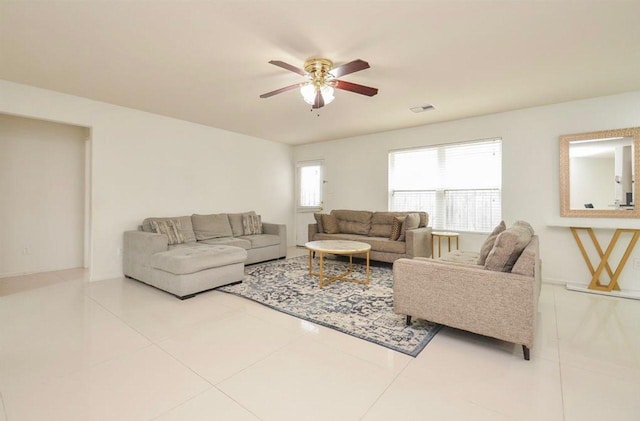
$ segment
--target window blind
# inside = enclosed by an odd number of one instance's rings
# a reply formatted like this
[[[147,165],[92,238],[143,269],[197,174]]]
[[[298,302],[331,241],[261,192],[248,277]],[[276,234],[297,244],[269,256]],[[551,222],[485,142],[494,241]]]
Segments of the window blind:
[[[501,221],[501,139],[489,139],[477,141],[389,152],[389,208],[393,211],[419,210],[428,212],[430,216],[430,225],[436,229],[479,232],[489,232]]]

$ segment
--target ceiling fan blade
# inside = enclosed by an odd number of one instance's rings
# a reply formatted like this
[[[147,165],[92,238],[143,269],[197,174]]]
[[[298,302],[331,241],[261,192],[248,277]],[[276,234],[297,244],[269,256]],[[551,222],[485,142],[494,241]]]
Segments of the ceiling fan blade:
[[[264,94],[260,95],[260,98],[267,98],[281,93],[295,89],[300,87],[302,85],[299,83],[297,84],[296,84],[281,88]]]
[[[345,90],[364,95],[369,96],[373,96],[378,93],[378,89],[362,85],[344,81],[340,80],[334,80],[333,83],[335,88]]]
[[[282,61],[274,60],[270,60],[269,63],[282,68],[299,74],[306,77],[307,73],[302,69],[289,64]]]
[[[321,108],[325,105],[323,96],[322,95],[320,90],[317,90],[317,91],[314,103],[312,107],[314,109]]]
[[[370,67],[368,63],[362,60],[358,59],[353,61],[337,67],[328,72],[330,74],[336,78],[349,74],[366,69]]]

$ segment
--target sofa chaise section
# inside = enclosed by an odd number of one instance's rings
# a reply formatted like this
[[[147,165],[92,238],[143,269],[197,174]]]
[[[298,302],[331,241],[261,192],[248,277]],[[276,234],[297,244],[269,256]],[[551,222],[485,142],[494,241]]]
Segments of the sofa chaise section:
[[[124,248],[123,269],[125,276],[144,282],[182,298],[187,298],[196,293],[231,283],[242,281],[244,274],[244,265],[286,257],[286,228],[285,224],[262,223],[260,217],[253,212],[247,212],[242,214],[219,214],[156,218],[148,218],[144,220],[138,231],[128,231],[124,233]],[[252,222],[246,227],[242,225],[248,221]]]

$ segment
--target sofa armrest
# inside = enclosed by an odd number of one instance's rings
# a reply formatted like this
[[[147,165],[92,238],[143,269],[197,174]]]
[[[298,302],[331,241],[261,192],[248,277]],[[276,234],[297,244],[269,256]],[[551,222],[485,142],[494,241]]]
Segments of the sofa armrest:
[[[409,257],[430,257],[432,254],[431,246],[432,242],[432,227],[424,227],[406,231],[406,252]]]
[[[279,224],[263,222],[262,225],[264,234],[278,235],[280,239],[280,243],[279,244],[280,248],[279,253],[279,257],[286,257],[287,251],[287,239],[286,224]]]
[[[163,234],[152,233],[140,231],[125,231],[123,241],[123,271],[125,275],[137,279],[143,280],[147,272],[151,270],[150,261],[151,256],[156,253],[168,250],[168,237]]]
[[[397,259],[393,267],[394,312],[408,315],[508,341],[532,347],[537,313],[537,279],[517,274],[490,271],[480,267],[470,267],[462,265],[452,265],[445,262],[410,259]]]
[[[308,224],[308,241],[314,241],[315,235],[319,232],[317,223],[311,223],[313,224]]]

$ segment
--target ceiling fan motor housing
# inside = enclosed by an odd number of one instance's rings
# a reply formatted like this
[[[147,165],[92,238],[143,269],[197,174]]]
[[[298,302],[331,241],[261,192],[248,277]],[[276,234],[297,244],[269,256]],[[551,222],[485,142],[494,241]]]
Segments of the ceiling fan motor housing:
[[[324,58],[312,58],[304,62],[304,69],[310,76],[314,85],[318,87],[324,86],[327,81],[327,77],[330,76],[328,72],[333,68],[333,63],[331,60]]]

